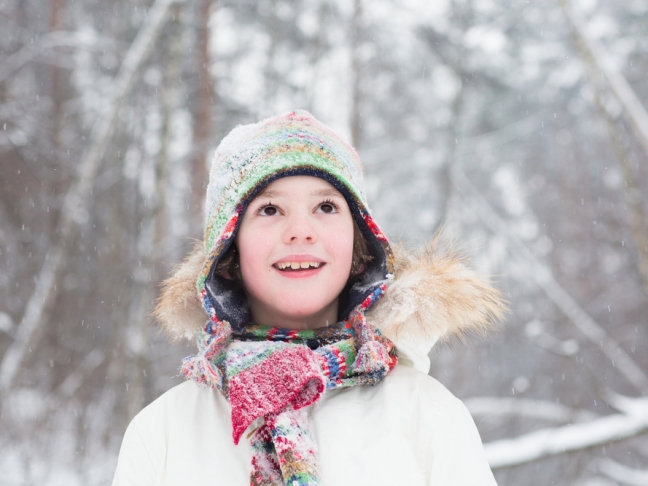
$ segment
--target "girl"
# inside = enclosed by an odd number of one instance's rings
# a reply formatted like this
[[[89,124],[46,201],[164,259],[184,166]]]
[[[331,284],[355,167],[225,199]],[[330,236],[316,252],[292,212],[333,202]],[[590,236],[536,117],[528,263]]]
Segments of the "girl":
[[[370,215],[364,193],[361,163],[352,146],[305,111],[298,111],[234,129],[218,146],[212,165],[207,196],[204,248],[198,248],[166,283],[155,314],[172,337],[197,338],[198,353],[184,360],[181,370],[190,380],[168,391],[134,418],[124,437],[113,485],[384,485],[495,485],[474,422],[461,402],[429,375],[428,352],[437,339],[449,333],[484,329],[505,312],[499,293],[450,256],[438,257],[431,249],[416,256],[392,247]]]

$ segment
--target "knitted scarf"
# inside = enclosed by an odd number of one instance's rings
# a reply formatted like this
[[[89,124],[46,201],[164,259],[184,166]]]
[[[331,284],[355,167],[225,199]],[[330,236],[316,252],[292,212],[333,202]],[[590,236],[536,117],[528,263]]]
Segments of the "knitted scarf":
[[[184,359],[181,371],[190,379],[201,385],[218,388],[230,402],[234,444],[238,443],[247,428],[252,425],[252,431],[248,434],[252,447],[250,485],[255,486],[316,486],[321,484],[318,468],[317,448],[304,407],[315,403],[327,389],[359,385],[377,385],[397,363],[393,343],[381,335],[377,329],[367,323],[363,311],[353,310],[348,320],[324,328],[300,331],[251,325],[239,333],[233,332],[227,321],[208,321],[198,336],[199,354]]]

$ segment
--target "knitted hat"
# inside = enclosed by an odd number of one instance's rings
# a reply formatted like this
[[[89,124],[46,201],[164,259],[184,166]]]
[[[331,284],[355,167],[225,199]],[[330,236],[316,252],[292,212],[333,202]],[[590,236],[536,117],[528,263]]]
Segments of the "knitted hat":
[[[366,243],[372,259],[361,274],[351,280],[340,296],[338,320],[345,320],[353,309],[359,306],[365,311],[382,295],[393,274],[392,253],[387,239],[370,215],[364,190],[361,162],[355,150],[337,134],[306,111],[300,110],[269,118],[257,123],[237,127],[224,138],[216,150],[212,163],[207,191],[205,229],[205,251],[208,256],[196,285],[205,309],[212,320],[228,321],[233,329],[242,329],[250,320],[249,309],[243,292],[239,284],[215,272],[218,262],[232,245],[243,214],[251,200],[270,183],[282,177],[301,175],[318,177],[330,183],[344,196]]]

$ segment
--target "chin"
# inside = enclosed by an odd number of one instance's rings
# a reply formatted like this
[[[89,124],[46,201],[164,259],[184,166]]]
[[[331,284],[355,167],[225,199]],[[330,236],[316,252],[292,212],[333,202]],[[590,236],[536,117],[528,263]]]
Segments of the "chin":
[[[287,317],[291,317],[300,318],[305,317],[314,316],[318,314],[324,310],[320,307],[310,307],[294,306],[295,305],[288,307],[283,307],[279,309],[279,312]]]
[[[297,298],[290,296],[283,300],[282,304],[276,306],[279,312],[289,318],[302,318],[316,315],[322,313],[330,304],[330,302],[317,302],[313,296],[313,298],[301,296]]]

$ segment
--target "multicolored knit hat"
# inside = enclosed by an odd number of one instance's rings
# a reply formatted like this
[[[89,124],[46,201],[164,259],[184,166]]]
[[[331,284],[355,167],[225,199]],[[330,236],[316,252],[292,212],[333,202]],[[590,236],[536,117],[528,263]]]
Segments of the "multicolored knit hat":
[[[243,214],[251,200],[272,181],[288,176],[305,175],[318,177],[330,183],[345,197],[372,257],[365,270],[350,283],[340,297],[339,320],[344,320],[355,307],[362,305],[364,310],[382,295],[393,274],[392,253],[387,239],[370,215],[363,186],[362,166],[356,151],[337,134],[306,111],[301,110],[265,119],[259,123],[236,127],[220,143],[213,158],[207,192],[205,228],[205,249],[208,257],[196,285],[205,309],[213,321],[228,321],[234,330],[241,329],[250,321],[249,311],[244,294],[237,283],[216,273],[215,269],[220,259],[232,245]]]

